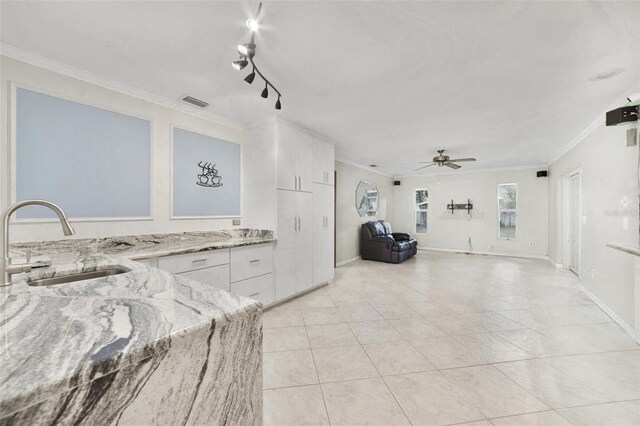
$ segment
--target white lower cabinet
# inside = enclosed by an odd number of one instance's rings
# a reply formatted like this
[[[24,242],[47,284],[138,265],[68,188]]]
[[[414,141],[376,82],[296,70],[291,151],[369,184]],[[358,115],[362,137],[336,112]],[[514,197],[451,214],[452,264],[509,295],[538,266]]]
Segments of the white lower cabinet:
[[[275,302],[275,293],[273,275],[274,252],[273,243],[266,243],[253,245],[205,251],[202,252],[165,256],[156,259],[159,268],[204,284],[236,293],[259,301],[266,305]],[[149,265],[154,264],[151,259],[145,259],[140,262]]]
[[[282,190],[277,190],[278,215],[276,253],[276,289],[275,294],[276,300],[281,300],[312,287],[312,241],[313,237],[312,228],[312,194],[310,193]]]
[[[231,292],[235,293],[242,296],[262,302],[265,306],[275,302],[273,276],[272,272],[267,274],[237,282],[231,284]]]
[[[219,266],[195,270],[176,274],[192,280],[197,281],[203,284],[229,291],[230,289],[229,268],[229,264]]]

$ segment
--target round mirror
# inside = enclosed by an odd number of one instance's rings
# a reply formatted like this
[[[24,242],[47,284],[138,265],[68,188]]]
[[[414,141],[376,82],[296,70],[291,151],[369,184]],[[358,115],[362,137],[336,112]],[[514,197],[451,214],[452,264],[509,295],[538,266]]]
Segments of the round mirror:
[[[370,216],[375,216],[378,211],[378,189],[374,184],[364,181],[360,181],[356,189],[355,204],[359,214],[361,217]]]

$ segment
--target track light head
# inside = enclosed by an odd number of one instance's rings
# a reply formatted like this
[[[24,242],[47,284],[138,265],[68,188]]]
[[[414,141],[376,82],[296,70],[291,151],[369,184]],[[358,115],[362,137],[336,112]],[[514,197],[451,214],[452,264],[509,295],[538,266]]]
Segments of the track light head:
[[[266,98],[268,98],[268,88],[266,83],[265,82],[265,87],[261,94],[261,97]]]
[[[259,29],[259,22],[255,19],[251,18],[246,21],[246,23],[247,27],[253,32],[257,32]]]
[[[281,105],[280,96],[278,96],[278,99],[275,105],[275,109],[277,110],[281,110]]]
[[[255,69],[254,71],[245,77],[244,81],[248,83],[248,84],[252,84],[255,78]]]
[[[238,52],[243,56],[252,58],[255,54],[255,50],[256,46],[255,43],[246,43],[242,44],[238,44]]]
[[[247,66],[248,62],[246,59],[243,58],[233,62],[232,65],[236,70],[241,70],[245,68]]]

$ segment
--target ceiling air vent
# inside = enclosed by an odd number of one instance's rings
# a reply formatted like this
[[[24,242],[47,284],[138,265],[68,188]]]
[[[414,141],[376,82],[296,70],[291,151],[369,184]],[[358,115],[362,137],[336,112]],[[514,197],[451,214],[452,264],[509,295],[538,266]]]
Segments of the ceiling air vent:
[[[182,100],[188,103],[192,104],[201,108],[205,108],[205,107],[209,106],[209,103],[187,95],[182,98]]]

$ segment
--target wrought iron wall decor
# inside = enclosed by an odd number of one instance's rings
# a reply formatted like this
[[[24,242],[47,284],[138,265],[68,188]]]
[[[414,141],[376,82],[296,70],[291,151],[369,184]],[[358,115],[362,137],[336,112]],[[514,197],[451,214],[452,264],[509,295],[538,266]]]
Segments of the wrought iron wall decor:
[[[260,96],[267,99],[269,93],[268,88],[270,87],[277,93],[278,98],[275,104],[275,110],[281,110],[281,94],[271,82],[263,75],[254,62],[254,58],[256,50],[255,38],[255,34],[259,29],[261,21],[261,15],[262,3],[259,3],[258,10],[254,18],[250,18],[246,23],[251,33],[250,43],[238,44],[239,60],[233,61],[232,66],[237,70],[242,70],[250,63],[252,66],[252,72],[244,78],[245,83],[252,84],[257,73],[265,82],[265,86]]]
[[[471,211],[473,208],[473,204],[468,198],[468,202],[464,204],[454,204],[453,200],[451,200],[451,203],[447,205],[447,210],[450,210],[453,215],[455,210],[467,210],[468,214],[471,215]]]
[[[197,175],[198,179],[196,183],[197,185],[205,187],[219,187],[223,186],[222,180],[222,176],[220,176],[217,169],[215,169],[215,163],[212,167],[210,163],[204,163],[203,165],[201,160],[198,164],[202,171],[201,173]]]

